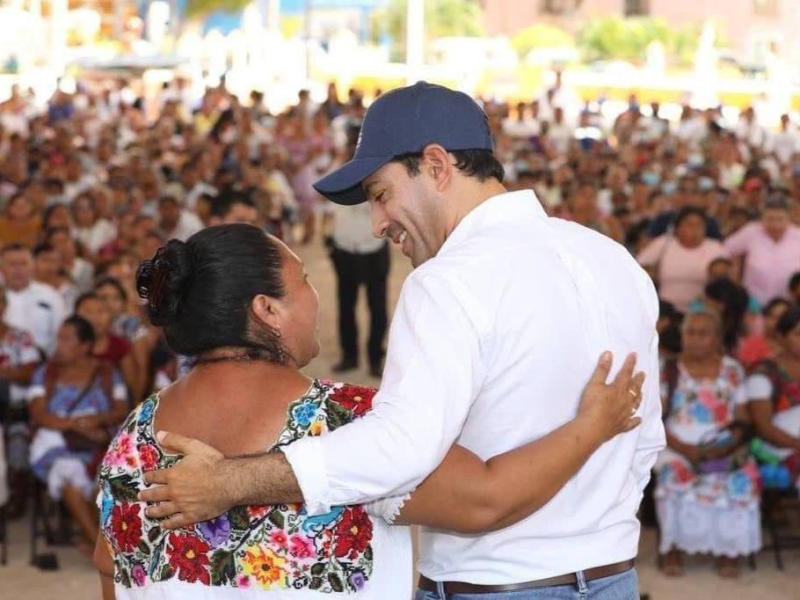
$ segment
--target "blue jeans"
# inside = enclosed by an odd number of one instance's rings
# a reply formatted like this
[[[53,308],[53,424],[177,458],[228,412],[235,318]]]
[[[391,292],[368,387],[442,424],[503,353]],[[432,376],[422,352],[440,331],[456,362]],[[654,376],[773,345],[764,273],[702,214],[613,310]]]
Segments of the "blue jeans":
[[[578,584],[537,588],[519,591],[478,594],[454,594],[446,595],[435,592],[416,591],[415,600],[639,600],[638,578],[635,568],[625,573],[584,582],[582,573],[579,573],[579,580]]]

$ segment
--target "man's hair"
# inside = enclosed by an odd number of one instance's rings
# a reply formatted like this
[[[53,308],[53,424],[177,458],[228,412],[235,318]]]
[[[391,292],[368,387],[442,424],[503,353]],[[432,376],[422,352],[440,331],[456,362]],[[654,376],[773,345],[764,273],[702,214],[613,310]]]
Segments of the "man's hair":
[[[800,286],[800,272],[795,272],[791,277],[789,281],[788,289],[791,291]]]
[[[33,252],[33,256],[37,257],[42,254],[46,253],[55,252],[54,246],[47,242],[43,242],[34,247]]]
[[[481,183],[491,178],[495,178],[498,182],[502,183],[505,175],[504,168],[491,150],[481,149],[469,149],[465,150],[447,151],[456,158],[456,168],[468,177],[476,177]],[[393,157],[392,162],[398,162],[404,166],[409,176],[414,177],[419,175],[422,152],[404,154]]]
[[[23,244],[17,243],[13,243],[3,247],[0,251],[0,257],[5,257],[8,253],[21,251],[26,253],[31,254],[31,249]]]

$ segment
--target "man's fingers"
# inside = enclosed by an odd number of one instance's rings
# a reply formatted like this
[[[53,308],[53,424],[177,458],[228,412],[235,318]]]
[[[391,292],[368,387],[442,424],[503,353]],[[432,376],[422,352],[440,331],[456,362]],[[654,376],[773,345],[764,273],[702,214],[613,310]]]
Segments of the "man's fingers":
[[[629,389],[630,384],[637,357],[636,353],[631,353],[626,358],[620,370],[614,380],[612,385],[616,387],[619,390],[625,390]]]
[[[180,511],[177,505],[172,502],[167,501],[165,502],[160,502],[156,505],[147,507],[146,512],[147,516],[151,518],[159,519],[167,517],[171,517],[178,514]]]
[[[139,500],[143,502],[163,502],[170,501],[171,498],[168,487],[164,486],[159,486],[143,490],[139,492]]]
[[[159,431],[156,436],[161,446],[176,453],[185,455],[195,453],[199,453],[208,450],[214,451],[213,448],[195,439],[186,437],[175,433],[163,431]]]
[[[166,520],[159,523],[162,529],[173,530],[179,529],[191,524],[193,523],[187,519],[180,513]]]
[[[604,385],[608,378],[613,360],[612,352],[605,351],[600,356],[596,367],[590,379],[590,384],[599,384]]]
[[[163,485],[167,485],[168,469],[160,469],[162,470],[147,471],[144,475],[144,480],[147,484],[151,485],[156,484]]]

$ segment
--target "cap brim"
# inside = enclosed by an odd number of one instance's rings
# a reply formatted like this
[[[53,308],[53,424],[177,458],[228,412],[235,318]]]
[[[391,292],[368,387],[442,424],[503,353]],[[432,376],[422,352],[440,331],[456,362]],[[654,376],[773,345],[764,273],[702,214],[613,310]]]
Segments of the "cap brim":
[[[352,160],[320,180],[313,185],[314,189],[334,203],[345,205],[356,205],[366,201],[366,196],[362,187],[362,182],[373,173],[389,162],[392,157],[366,157]]]

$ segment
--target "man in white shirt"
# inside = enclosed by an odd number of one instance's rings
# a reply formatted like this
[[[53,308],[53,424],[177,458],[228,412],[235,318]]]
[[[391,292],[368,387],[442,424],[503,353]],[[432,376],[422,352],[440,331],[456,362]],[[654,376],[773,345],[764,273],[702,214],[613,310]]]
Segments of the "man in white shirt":
[[[34,262],[30,249],[17,245],[9,245],[0,252],[0,269],[6,286],[7,308],[4,317],[8,324],[31,333],[37,346],[47,354],[52,354],[55,348],[58,331],[66,315],[63,300],[58,292],[50,286],[33,280]]]
[[[381,377],[384,346],[388,320],[387,312],[387,284],[390,266],[390,254],[387,242],[372,235],[370,209],[368,205],[344,206],[329,202],[325,206],[324,227],[333,229],[326,240],[337,278],[338,316],[339,340],[342,354],[340,362],[333,366],[334,374],[357,369],[359,362],[359,335],[356,317],[356,308],[361,287],[365,286],[370,314],[370,333],[367,351],[371,375],[377,378]]]
[[[162,196],[159,201],[158,206],[159,217],[158,226],[164,234],[166,239],[178,239],[185,242],[191,236],[204,228],[202,221],[196,214],[188,210],[182,210],[176,198],[172,196]]]
[[[501,183],[504,171],[495,157],[486,115],[467,95],[423,82],[385,94],[374,102],[366,116],[354,159],[315,185],[328,198],[346,206],[370,200],[374,234],[397,242],[416,268],[404,284],[391,329],[384,376],[370,415],[329,435],[301,440],[280,452],[254,458],[228,459],[196,441],[182,447],[189,454],[173,470],[146,475],[149,482],[170,484],[144,492],[141,499],[165,503],[147,511],[153,517],[175,515],[163,526],[172,527],[212,517],[237,504],[304,501],[309,515],[325,514],[334,506],[409,493],[437,467],[454,441],[486,459],[546,435],[575,416],[581,391],[600,352],[607,348],[618,355],[634,350],[646,375],[641,427],[604,444],[546,507],[516,525],[485,535],[459,535],[423,528],[420,543],[421,598],[444,600],[446,594],[516,592],[520,600],[556,587],[592,598],[635,598],[637,586],[633,560],[637,553],[640,527],[635,515],[657,454],[664,446],[658,371],[657,298],[651,281],[621,245],[579,225],[547,217],[531,190],[508,193]]]

